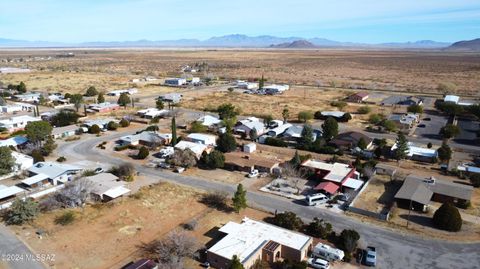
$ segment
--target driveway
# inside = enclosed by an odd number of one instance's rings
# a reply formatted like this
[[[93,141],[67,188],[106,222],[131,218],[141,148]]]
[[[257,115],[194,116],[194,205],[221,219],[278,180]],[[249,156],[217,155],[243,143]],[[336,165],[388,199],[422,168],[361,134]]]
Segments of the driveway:
[[[424,238],[420,236],[402,233],[386,228],[363,222],[353,218],[318,208],[304,206],[287,199],[255,191],[256,192],[248,192],[247,197],[250,206],[272,212],[293,211],[307,222],[314,217],[318,217],[332,223],[337,230],[348,228],[358,230],[366,244],[376,246],[378,250],[378,268],[477,268],[480,263],[480,243],[460,243]],[[103,162],[110,164],[120,164],[124,162],[103,151],[96,149],[95,145],[106,139],[112,140],[126,134],[118,132],[113,134],[99,138],[93,137],[87,140],[76,141],[60,146],[58,150],[60,155]],[[236,186],[226,183],[210,181],[192,176],[186,176],[166,171],[158,170],[137,165],[136,169],[142,174],[157,182],[166,181],[210,191],[225,191],[231,194],[235,191]]]
[[[429,139],[433,139],[442,140],[440,133],[441,128],[445,126],[448,120],[447,118],[443,116],[436,113],[431,113],[427,112],[422,114],[420,121],[415,130],[414,135],[415,137]],[[425,127],[418,127],[423,125]],[[431,120],[424,120],[429,119]]]

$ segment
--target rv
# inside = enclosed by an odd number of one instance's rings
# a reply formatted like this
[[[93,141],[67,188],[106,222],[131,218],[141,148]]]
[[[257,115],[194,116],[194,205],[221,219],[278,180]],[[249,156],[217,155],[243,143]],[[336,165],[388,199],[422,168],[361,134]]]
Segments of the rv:
[[[323,194],[320,193],[316,193],[318,194],[307,195],[305,199],[306,204],[309,206],[313,206],[325,203],[326,202],[329,200],[327,196]]]
[[[320,243],[318,243],[314,248],[312,252],[312,256],[327,260],[328,261],[338,261],[343,260],[344,256],[344,252],[342,250],[331,247],[328,245]]]

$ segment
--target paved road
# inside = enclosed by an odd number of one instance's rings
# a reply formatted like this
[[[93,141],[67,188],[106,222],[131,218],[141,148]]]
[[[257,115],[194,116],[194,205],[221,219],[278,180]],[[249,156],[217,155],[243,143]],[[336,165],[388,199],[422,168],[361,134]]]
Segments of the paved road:
[[[333,213],[327,210],[309,207],[275,196],[259,192],[248,192],[249,205],[272,212],[276,210],[281,211],[292,211],[308,221],[314,217],[320,217],[332,223],[336,229],[352,228],[359,231],[366,244],[376,245],[379,250],[378,268],[479,268],[480,262],[480,243],[458,243],[422,238],[415,235],[405,234],[386,228],[380,227],[351,218],[341,214]],[[104,136],[81,140],[61,145],[58,150],[60,155],[64,155],[68,158],[83,159],[117,165],[123,163],[123,160],[118,159],[107,152],[97,149],[96,145],[102,141],[108,140],[112,141],[126,134],[121,132]],[[137,170],[141,173],[161,181],[168,181],[210,191],[225,191],[231,193],[235,192],[235,186],[224,183],[209,181],[203,179],[145,167],[137,166]]]
[[[0,225],[0,268],[19,269],[44,269],[45,267],[42,263],[36,260],[33,255],[34,255],[15,235],[11,233],[9,229],[2,225]],[[53,256],[49,256],[53,258]]]

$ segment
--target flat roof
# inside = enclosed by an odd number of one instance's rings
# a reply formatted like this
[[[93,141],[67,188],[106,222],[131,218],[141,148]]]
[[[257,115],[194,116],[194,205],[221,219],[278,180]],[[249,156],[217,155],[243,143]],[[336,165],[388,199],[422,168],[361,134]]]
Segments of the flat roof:
[[[235,255],[237,255],[240,261],[243,263],[249,259],[253,253],[257,252],[263,246],[270,241],[298,250],[302,250],[311,242],[312,238],[303,234],[284,229],[276,226],[246,218],[245,217],[241,223],[229,222],[218,230],[218,231],[228,234],[209,249],[207,250],[229,260]]]
[[[207,148],[207,146],[203,144],[191,142],[182,140],[183,141],[178,142],[174,147],[181,150],[189,149],[193,151],[197,156],[200,156]]]
[[[446,95],[444,99],[445,102],[451,102],[458,103],[460,99],[460,97],[459,96],[451,95]]]
[[[354,169],[347,164],[339,163],[333,163],[333,164],[315,160],[313,158],[302,163],[302,166],[321,170],[325,171],[329,171],[329,172],[323,179],[335,182],[340,182]]]
[[[352,179],[354,178],[348,178],[342,185],[342,186],[350,188],[356,190],[360,188],[364,183],[362,180]]]
[[[410,158],[411,157],[414,155],[428,157],[432,158],[437,156],[437,151],[436,149],[432,149],[420,147],[416,146],[414,143],[410,142],[408,142],[408,147],[409,149],[407,154]],[[396,149],[397,148],[397,144],[395,143],[392,147],[391,149],[392,151]]]
[[[25,190],[16,186],[13,186],[7,187],[4,185],[0,185],[0,199],[3,199],[17,194],[25,191]]]
[[[28,169],[28,171],[29,171],[36,174],[43,174],[47,175],[50,179],[53,179],[61,175],[70,171],[78,171],[83,169],[79,167],[72,165],[64,164],[53,162],[38,162]]]
[[[105,195],[107,196],[114,199],[124,195],[130,192],[131,190],[123,186],[119,186],[114,188],[113,188],[103,193],[104,197]]]
[[[212,140],[210,139],[216,140],[216,136],[214,135],[205,134],[201,133],[192,133],[187,136],[187,137],[192,139],[201,140]]]
[[[30,186],[34,184],[38,183],[44,180],[49,178],[50,177],[44,174],[41,173],[36,175],[25,179],[21,181],[22,183]]]

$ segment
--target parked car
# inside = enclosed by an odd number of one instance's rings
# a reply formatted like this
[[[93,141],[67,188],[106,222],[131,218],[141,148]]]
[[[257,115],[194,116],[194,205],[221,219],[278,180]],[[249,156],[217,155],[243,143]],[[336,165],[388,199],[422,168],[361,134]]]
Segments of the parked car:
[[[376,266],[376,248],[371,246],[368,246],[366,250],[365,263],[365,265],[370,266]]]
[[[319,258],[309,258],[308,260],[308,264],[312,267],[318,269],[329,269],[330,267],[330,266],[329,262],[323,259]]]
[[[255,169],[251,171],[248,175],[249,178],[257,177],[259,175],[259,171],[256,169]]]
[[[97,167],[94,171],[95,174],[99,174],[104,172],[104,169],[101,167]]]
[[[316,193],[318,194],[307,195],[305,199],[306,204],[310,206],[313,206],[325,203],[330,199],[325,195],[320,193]]]
[[[339,198],[336,198],[340,201],[344,201],[345,202],[349,200],[350,199],[350,195],[345,193],[342,193],[337,196]]]
[[[163,162],[161,163],[159,163],[158,167],[160,168],[167,169],[171,168],[170,164]]]

